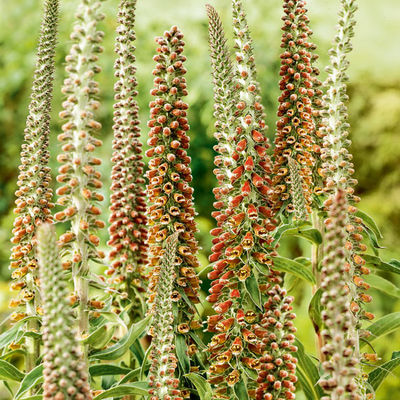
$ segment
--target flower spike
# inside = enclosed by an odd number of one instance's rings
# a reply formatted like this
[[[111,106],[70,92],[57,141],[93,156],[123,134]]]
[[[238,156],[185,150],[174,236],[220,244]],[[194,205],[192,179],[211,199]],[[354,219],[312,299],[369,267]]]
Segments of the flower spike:
[[[317,70],[312,64],[316,56],[312,53],[316,47],[309,39],[312,32],[309,26],[309,20],[306,13],[305,0],[284,0],[283,33],[281,46],[284,50],[281,56],[280,84],[281,94],[279,102],[277,129],[275,141],[274,160],[274,193],[273,197],[276,211],[281,211],[285,214],[292,214],[295,210],[290,172],[289,163],[289,157],[299,163],[299,174],[303,182],[303,195],[308,213],[311,213],[312,191],[312,168],[315,162],[313,153],[315,149],[316,122],[313,117],[319,114],[314,110],[315,96],[322,96],[320,89],[315,90],[314,86],[319,86],[319,82],[316,78]]]
[[[146,209],[144,187],[142,152],[142,145],[140,141],[139,110],[136,99],[137,93],[136,88],[135,45],[134,47],[135,35],[134,29],[136,0],[121,0],[119,11],[119,25],[117,29],[118,34],[116,41],[115,50],[118,56],[114,66],[118,80],[114,88],[115,92],[114,131],[112,165],[110,209],[110,239],[108,244],[114,248],[110,253],[110,258],[113,262],[110,269],[105,272],[110,276],[110,285],[115,285],[122,291],[121,298],[129,297],[134,303],[133,313],[142,315],[137,306],[142,302],[135,302],[135,298],[142,295],[146,288],[146,278],[144,270],[147,257],[147,247],[146,243],[147,233],[146,225],[147,221],[145,213]]]
[[[234,0],[233,6],[236,59],[236,85],[237,89],[235,118],[228,124],[230,143],[224,143],[221,137],[218,143],[232,155],[232,164],[226,165],[230,183],[220,180],[216,193],[230,196],[226,206],[222,203],[213,214],[217,221],[217,227],[212,232],[214,244],[210,258],[213,269],[208,276],[212,281],[208,301],[212,303],[216,314],[208,317],[208,330],[214,334],[209,345],[211,355],[208,379],[213,388],[215,398],[231,398],[234,394],[236,384],[245,379],[249,396],[259,399],[268,398],[274,393],[287,392],[287,398],[293,398],[295,361],[289,352],[296,350],[292,344],[294,338],[293,315],[290,304],[292,300],[280,286],[282,280],[281,275],[270,269],[275,251],[271,246],[272,240],[271,233],[276,226],[272,210],[269,206],[269,196],[271,164],[267,151],[269,146],[267,138],[262,106],[259,102],[258,84],[255,78],[255,67],[248,27],[241,2]],[[256,379],[242,376],[244,370],[253,370],[256,374]],[[274,388],[268,379],[273,376],[278,382]],[[265,373],[268,364],[270,374]],[[258,293],[260,304],[254,293]],[[280,343],[285,341],[285,349]]]
[[[11,320],[15,322],[27,316],[36,316],[41,307],[36,295],[38,291],[36,247],[37,243],[36,236],[37,227],[43,222],[52,223],[51,210],[55,205],[51,203],[52,193],[50,186],[51,177],[50,170],[48,165],[49,157],[50,116],[53,91],[55,49],[56,45],[59,5],[58,0],[45,0],[44,5],[44,13],[42,19],[31,98],[24,136],[24,142],[21,148],[21,164],[19,168],[16,197],[14,213],[18,215],[14,222],[13,237],[10,241],[15,245],[12,249],[11,260],[12,277],[14,281],[11,285],[12,290],[19,291],[19,296],[11,301],[10,306],[18,308],[11,316]],[[38,356],[39,344],[34,339],[26,338],[34,342],[31,356],[27,358],[27,370],[32,369]],[[36,322],[32,320],[28,325],[35,330]]]
[[[58,200],[57,204],[61,206],[63,210],[55,214],[56,221],[70,221],[70,229],[61,236],[59,240],[64,252],[69,254],[69,259],[64,266],[72,268],[76,291],[80,302],[79,311],[79,322],[81,334],[88,331],[88,283],[86,277],[89,272],[89,261],[105,257],[95,249],[99,244],[99,239],[96,234],[98,229],[105,226],[104,222],[97,218],[102,213],[97,203],[103,200],[103,196],[98,190],[102,188],[101,175],[96,168],[101,164],[101,160],[92,155],[93,151],[102,144],[101,140],[94,137],[94,133],[101,128],[101,124],[94,119],[94,113],[99,107],[99,103],[95,98],[98,93],[98,84],[93,79],[94,75],[102,70],[95,64],[98,59],[98,54],[102,52],[101,42],[104,34],[97,30],[97,25],[105,16],[99,12],[101,1],[97,0],[82,0],[78,8],[74,30],[71,36],[73,43],[69,54],[66,58],[66,70],[69,76],[65,79],[62,91],[67,97],[63,104],[64,109],[59,115],[66,121],[62,127],[63,133],[58,136],[59,141],[63,143],[62,148],[63,153],[59,154],[58,161],[63,164],[59,169],[57,181],[63,185],[57,189]]]
[[[355,379],[358,374],[357,365],[359,361],[357,357],[357,339],[354,335],[355,318],[351,310],[351,295],[348,284],[351,279],[352,268],[348,261],[346,245],[346,228],[348,221],[346,193],[342,189],[338,189],[329,208],[328,217],[326,224],[326,237],[325,256],[322,264],[321,279],[321,288],[323,292],[321,299],[324,310],[321,315],[326,328],[321,332],[325,343],[321,350],[327,359],[321,364],[328,377],[321,380],[320,385],[330,395],[322,398],[325,400],[362,399],[357,393],[357,387]]]
[[[44,314],[43,321],[44,363],[43,376],[44,374],[43,398],[57,400],[91,400],[92,398],[88,381],[88,374],[86,362],[82,361],[82,356],[74,328],[74,317],[68,299],[68,290],[62,266],[56,241],[56,236],[54,228],[48,224],[44,224],[39,228],[38,237],[38,253],[40,268],[40,275]]]
[[[190,139],[186,133],[189,129],[187,114],[188,105],[181,99],[187,95],[184,62],[186,58],[183,54],[184,44],[183,35],[177,27],[173,26],[169,31],[164,32],[164,36],[156,38],[158,54],[153,58],[157,65],[153,71],[155,88],[150,93],[156,98],[150,103],[151,113],[148,125],[150,129],[148,144],[151,148],[145,153],[150,159],[149,164],[147,193],[149,198],[148,216],[149,234],[148,233],[150,278],[149,289],[149,312],[153,315],[156,311],[155,299],[160,284],[159,279],[162,267],[161,262],[164,240],[174,232],[179,232],[179,243],[174,263],[176,276],[171,295],[175,304],[176,313],[173,323],[173,330],[176,336],[183,335],[187,346],[196,347],[189,334],[189,330],[201,328],[201,324],[194,318],[196,304],[199,303],[199,293],[200,284],[196,269],[199,265],[197,257],[198,245],[194,235],[197,230],[194,218],[195,214],[193,203],[193,189],[190,185],[192,178],[190,166],[191,159],[187,154]],[[181,379],[181,387],[185,383]]]
[[[175,400],[180,393],[178,389],[179,381],[175,376],[175,370],[177,366],[177,358],[175,354],[174,337],[174,318],[173,314],[174,294],[174,282],[176,279],[175,264],[176,252],[179,240],[179,232],[176,232],[166,238],[162,257],[160,263],[160,273],[154,303],[154,309],[153,320],[149,332],[152,337],[152,349],[149,357],[151,364],[149,375],[149,384],[152,388],[149,392],[153,400],[161,400],[168,396],[172,396]]]
[[[214,89],[214,116],[216,120],[215,125],[216,131],[214,135],[218,142],[214,149],[219,154],[215,157],[214,162],[215,166],[214,173],[218,181],[218,187],[214,188],[214,193],[216,201],[214,205],[217,209],[226,208],[228,205],[228,195],[230,183],[230,168],[232,164],[232,160],[234,133],[230,128],[233,123],[235,115],[237,99],[237,95],[234,72],[221,20],[216,10],[210,5],[206,5],[207,12],[209,20],[209,39],[210,51]]]

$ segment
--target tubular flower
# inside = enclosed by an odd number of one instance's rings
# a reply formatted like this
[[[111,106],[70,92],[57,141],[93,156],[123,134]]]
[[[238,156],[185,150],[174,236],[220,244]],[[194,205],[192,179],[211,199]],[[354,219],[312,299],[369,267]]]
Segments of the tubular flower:
[[[58,161],[63,164],[59,169],[57,181],[63,185],[57,189],[58,200],[57,204],[63,207],[63,210],[55,214],[56,221],[70,221],[70,230],[61,236],[59,240],[64,251],[70,255],[70,259],[65,266],[71,265],[77,291],[81,302],[81,311],[80,322],[81,332],[87,331],[87,311],[88,293],[86,276],[89,271],[88,261],[104,256],[96,250],[100,240],[95,234],[98,228],[103,228],[105,223],[97,218],[101,212],[96,204],[104,198],[98,191],[102,186],[101,175],[95,168],[101,164],[101,160],[92,155],[95,148],[101,146],[102,142],[94,137],[93,133],[101,128],[100,123],[94,120],[94,111],[98,109],[99,103],[95,98],[98,93],[98,86],[92,77],[100,71],[100,67],[95,64],[102,49],[100,45],[103,36],[102,32],[96,30],[97,23],[105,17],[98,11],[101,4],[98,0],[81,0],[76,16],[77,20],[71,38],[73,42],[70,53],[66,58],[66,69],[68,76],[65,80],[62,92],[68,97],[63,104],[64,109],[59,115],[64,119],[63,132],[58,138],[62,145],[62,152],[58,157]]]
[[[326,241],[327,241],[321,274],[321,288],[323,292],[321,300],[324,310],[321,315],[326,328],[321,332],[324,339],[324,345],[321,350],[327,359],[321,364],[328,378],[320,380],[320,385],[329,395],[323,398],[324,400],[355,399],[362,399],[357,393],[357,386],[355,381],[358,371],[356,367],[359,361],[356,352],[356,339],[354,335],[355,318],[351,311],[351,297],[348,283],[351,279],[351,267],[347,261],[346,238],[346,228],[348,216],[346,194],[342,189],[338,189],[329,208],[328,219],[326,223]]]
[[[43,399],[66,400],[92,400],[88,379],[87,365],[82,360],[82,355],[79,349],[79,344],[74,331],[70,328],[74,326],[74,317],[68,301],[68,291],[57,247],[55,231],[49,224],[43,224],[40,228],[38,234],[39,245],[38,250],[40,269],[41,288],[44,314],[43,321],[44,359],[43,377],[44,376]]]
[[[345,191],[349,205],[348,210],[347,241],[346,246],[349,251],[348,257],[354,272],[353,280],[356,289],[353,300],[359,305],[354,310],[357,320],[370,319],[370,315],[365,313],[363,305],[365,301],[371,301],[371,297],[364,293],[368,286],[361,277],[369,272],[362,254],[368,249],[363,242],[363,230],[362,219],[356,215],[357,209],[355,205],[361,200],[354,193],[354,188],[358,181],[352,177],[354,170],[352,156],[348,150],[351,142],[348,138],[347,108],[345,104],[348,98],[346,92],[347,70],[349,63],[346,56],[352,49],[351,42],[354,32],[356,4],[355,0],[343,0],[339,16],[338,33],[335,39],[335,46],[330,50],[331,60],[331,65],[327,70],[329,75],[325,83],[327,90],[325,98],[326,108],[324,116],[324,130],[326,134],[322,151],[322,158],[323,162],[321,172],[326,180],[325,191],[329,194],[338,188]],[[328,205],[333,200],[329,199]]]
[[[208,380],[214,387],[214,397],[229,399],[234,395],[234,385],[243,379],[242,372],[253,370],[258,378],[247,378],[247,389],[250,396],[259,399],[263,398],[267,390],[278,393],[292,390],[292,383],[278,388],[278,384],[289,376],[295,381],[294,373],[286,373],[286,363],[291,357],[293,335],[286,337],[288,325],[294,330],[292,321],[282,324],[291,309],[291,299],[287,298],[279,285],[282,281],[280,274],[269,269],[272,264],[272,257],[277,254],[272,247],[271,231],[275,229],[276,221],[272,218],[273,212],[268,206],[268,195],[271,182],[268,175],[271,171],[270,160],[267,154],[268,143],[265,134],[266,128],[261,107],[258,101],[257,84],[254,74],[254,63],[248,29],[241,3],[233,0],[237,69],[236,76],[238,93],[236,119],[229,127],[233,133],[232,154],[233,163],[229,169],[229,206],[212,214],[217,219],[217,228],[213,229],[213,245],[211,259],[213,269],[208,276],[212,281],[208,301],[212,303],[216,314],[208,317],[208,330],[214,334],[209,345],[211,367],[208,372]],[[274,347],[273,355],[283,354],[280,340],[285,341],[285,362],[281,359],[271,366],[273,370],[269,375],[277,376],[279,381],[274,388],[264,382],[269,378],[264,373],[264,365],[268,363],[264,355],[271,353],[270,346]],[[284,311],[278,316],[278,311],[283,307]],[[280,369],[285,370],[279,379]],[[294,370],[295,360],[290,366]],[[268,270],[267,277],[262,273]]]
[[[303,182],[303,193],[308,213],[312,212],[310,206],[312,200],[312,169],[315,162],[313,154],[315,141],[316,125],[314,118],[316,111],[314,110],[315,96],[321,94],[320,89],[315,90],[314,86],[320,86],[316,78],[317,70],[313,65],[315,45],[308,40],[312,32],[309,26],[309,20],[306,14],[305,1],[295,0],[284,0],[283,33],[281,46],[284,50],[281,55],[280,84],[281,94],[279,102],[277,129],[275,143],[273,175],[274,191],[273,195],[274,207],[276,211],[282,210],[285,214],[294,212],[294,205],[290,189],[292,185],[288,162],[290,157],[299,163],[299,173]]]
[[[162,251],[162,257],[160,261],[160,270],[158,283],[154,301],[154,311],[153,321],[149,331],[152,338],[152,349],[150,355],[151,365],[149,375],[149,383],[151,388],[149,392],[152,400],[161,400],[166,398],[179,399],[180,393],[178,389],[179,383],[179,379],[175,378],[175,372],[177,365],[177,358],[175,354],[174,337],[174,326],[173,305],[175,300],[174,293],[174,283],[176,279],[175,264],[179,239],[179,232],[176,232],[165,239],[165,247]]]
[[[197,257],[198,245],[194,235],[197,229],[194,219],[195,213],[193,205],[193,188],[189,185],[192,179],[190,165],[191,160],[186,151],[189,147],[187,111],[188,105],[181,100],[187,95],[184,62],[186,58],[182,53],[184,48],[183,35],[175,25],[161,37],[155,39],[158,45],[157,54],[154,58],[157,64],[153,71],[155,87],[150,93],[156,98],[150,103],[151,111],[150,119],[148,124],[150,128],[148,144],[151,148],[145,153],[150,159],[149,164],[147,193],[149,198],[148,216],[149,234],[148,241],[150,254],[149,259],[150,274],[149,293],[149,312],[154,314],[156,307],[154,301],[158,288],[158,283],[161,269],[160,260],[162,255],[163,243],[168,236],[175,232],[179,232],[179,244],[175,261],[176,278],[174,284],[173,298],[177,308],[173,329],[176,334],[185,334],[187,345],[193,345],[186,329],[181,330],[183,325],[195,330],[200,327],[194,319],[195,306],[199,301],[198,293],[200,284],[196,269],[199,265]]]
[[[51,202],[52,192],[49,185],[51,180],[50,169],[48,165],[49,155],[48,147],[49,143],[51,102],[53,90],[54,68],[54,60],[57,31],[59,4],[58,0],[45,0],[44,5],[44,11],[37,53],[37,58],[28,115],[24,135],[24,142],[21,148],[21,164],[19,169],[17,197],[14,212],[17,216],[14,222],[13,237],[10,241],[15,245],[12,249],[11,260],[12,277],[14,281],[10,288],[19,291],[18,299],[12,300],[12,306],[20,306],[18,310],[12,314],[12,319],[16,321],[28,315],[36,315],[35,293],[38,289],[37,284],[36,231],[38,226],[43,222],[52,222],[50,209],[54,206]]]
[[[146,243],[147,235],[145,210],[146,211],[144,187],[142,152],[142,145],[139,139],[140,133],[138,114],[138,105],[135,99],[137,95],[137,88],[134,50],[135,35],[134,29],[136,0],[121,0],[119,11],[119,23],[115,49],[118,57],[115,63],[115,74],[118,80],[115,85],[114,138],[113,142],[111,199],[109,229],[110,239],[108,244],[114,248],[110,253],[110,258],[113,262],[106,274],[110,276],[111,284],[120,286],[123,292],[120,297],[134,298],[146,289],[146,279],[144,271],[147,255],[147,247]]]
[[[215,9],[210,5],[206,5],[207,12],[209,20],[209,40],[213,79],[214,87],[214,116],[216,120],[215,126],[216,131],[214,135],[218,142],[214,149],[219,154],[215,157],[214,162],[216,168],[214,172],[218,182],[218,187],[214,189],[214,193],[216,201],[213,205],[218,209],[227,208],[228,196],[230,188],[230,168],[233,162],[232,157],[234,146],[234,134],[230,129],[235,115],[236,105],[236,88],[234,83],[235,79],[232,65],[221,20]]]

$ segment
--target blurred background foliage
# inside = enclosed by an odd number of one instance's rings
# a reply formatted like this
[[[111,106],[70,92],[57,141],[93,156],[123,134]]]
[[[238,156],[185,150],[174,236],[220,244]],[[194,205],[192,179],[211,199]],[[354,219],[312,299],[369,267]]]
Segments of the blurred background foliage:
[[[349,83],[351,136],[357,177],[359,181],[358,191],[362,198],[361,209],[374,216],[384,235],[382,256],[386,259],[400,258],[398,242],[400,219],[400,63],[399,25],[400,5],[399,0],[363,0],[359,2],[358,20],[351,62]],[[155,51],[154,37],[176,23],[185,32],[190,112],[192,165],[201,244],[203,248],[201,255],[202,263],[206,267],[210,241],[208,230],[214,226],[210,216],[213,201],[212,188],[215,183],[213,173],[213,106],[207,38],[207,23],[204,5],[206,0],[138,0],[136,32],[137,60],[143,141],[146,142],[149,94],[152,84],[153,55]],[[7,315],[9,267],[10,233],[14,217],[12,212],[18,165],[35,59],[35,50],[41,14],[41,0],[0,0],[0,275],[0,313]],[[276,119],[281,23],[281,0],[244,0],[253,37],[259,78],[272,141]],[[105,182],[104,189],[106,197],[109,184],[112,133],[113,73],[113,43],[115,36],[117,0],[108,0],[102,4],[106,17],[100,27],[105,31],[104,52],[99,61],[104,70],[99,76],[102,105],[100,112],[104,145],[99,154],[103,160],[102,170]],[[69,47],[69,37],[78,0],[61,1],[60,26],[51,138],[51,164],[54,173],[58,167],[55,159],[58,151],[57,134],[61,131],[59,115],[62,99],[60,89],[64,74],[63,61]],[[308,5],[314,39],[318,46],[322,81],[325,77],[324,68],[328,60],[328,51],[334,34],[339,0],[309,0]],[[311,294],[310,287],[295,285],[293,292],[297,302],[299,336],[309,352],[314,353],[312,327],[307,315],[307,309]],[[371,290],[374,300],[370,308],[378,317],[400,309],[399,299]],[[389,378],[376,397],[383,400],[400,398],[399,372]],[[384,360],[389,359],[392,351],[400,351],[400,333],[382,339],[376,349]],[[225,23],[227,35],[231,39],[230,16],[230,0],[209,0],[220,12]],[[308,249],[303,244],[291,241],[283,245],[283,251],[308,254]],[[103,220],[108,219],[108,205],[103,203]],[[395,283],[400,284],[398,277],[390,277]],[[106,243],[107,235],[104,230],[102,240]],[[0,399],[7,399],[6,395],[0,392]]]

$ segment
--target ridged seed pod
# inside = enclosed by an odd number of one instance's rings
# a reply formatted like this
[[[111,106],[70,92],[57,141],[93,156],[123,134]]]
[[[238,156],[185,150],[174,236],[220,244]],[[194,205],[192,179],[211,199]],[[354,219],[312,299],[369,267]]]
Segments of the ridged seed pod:
[[[99,102],[95,99],[99,92],[97,83],[93,78],[96,73],[100,72],[100,68],[96,65],[98,54],[102,52],[101,42],[104,34],[97,30],[97,24],[105,17],[99,11],[101,3],[99,0],[82,0],[79,5],[73,32],[71,36],[72,44],[70,52],[66,59],[66,68],[67,74],[62,91],[66,98],[63,104],[64,110],[59,114],[65,121],[62,127],[63,133],[57,137],[62,144],[62,152],[57,159],[62,165],[56,180],[63,185],[57,189],[58,203],[63,209],[54,215],[57,222],[70,222],[70,229],[61,236],[59,240],[64,254],[68,254],[68,260],[64,265],[65,269],[71,266],[75,284],[75,290],[80,301],[79,314],[80,333],[88,332],[88,285],[86,277],[89,272],[89,261],[105,257],[95,249],[99,244],[99,239],[96,234],[98,229],[105,226],[104,222],[98,219],[101,211],[97,204],[105,197],[98,191],[102,188],[101,175],[97,168],[101,164],[101,160],[93,155],[94,150],[102,144],[101,140],[94,137],[94,133],[101,128],[101,124],[94,119],[94,115],[99,106]]]
[[[40,268],[41,290],[43,300],[44,318],[43,316],[44,367],[43,374],[44,378],[43,395],[43,400],[91,400],[92,398],[88,381],[87,365],[83,360],[83,356],[79,348],[79,343],[73,328],[75,321],[68,299],[68,290],[62,266],[56,241],[56,236],[54,228],[48,224],[43,224],[40,228],[38,234],[39,245],[38,252]]]
[[[348,216],[346,194],[342,189],[338,189],[329,207],[328,218],[326,222],[326,237],[325,256],[322,263],[321,278],[321,289],[323,293],[320,301],[324,308],[321,314],[324,326],[322,333],[324,344],[321,350],[325,357],[322,366],[327,376],[320,380],[320,385],[329,395],[322,399],[326,400],[342,400],[346,399],[359,400],[363,398],[357,394],[357,387],[355,379],[358,374],[358,337],[354,329],[356,321],[351,309],[351,292],[349,286],[352,273],[352,268],[348,261],[348,256],[346,248],[346,228],[348,221]]]
[[[146,209],[144,187],[144,167],[140,137],[139,122],[136,85],[135,48],[134,44],[135,38],[134,28],[136,0],[120,0],[119,13],[115,50],[117,57],[114,67],[117,80],[114,89],[115,93],[114,116],[114,133],[112,163],[110,210],[109,244],[113,248],[109,256],[112,261],[111,267],[106,271],[106,275],[110,276],[110,284],[121,291],[120,296],[122,300],[128,298],[133,302],[132,315],[137,316],[143,315],[137,296],[142,296],[146,289],[146,280],[145,267],[147,256],[147,248]]]
[[[176,337],[184,337],[187,346],[196,347],[189,334],[190,330],[200,328],[201,324],[195,317],[196,304],[200,302],[198,295],[200,284],[196,269],[200,265],[197,258],[198,244],[194,234],[197,230],[194,218],[195,214],[193,203],[193,189],[190,185],[192,178],[190,166],[191,159],[187,153],[190,139],[186,133],[189,129],[187,114],[188,105],[181,99],[187,95],[184,62],[186,58],[183,54],[184,44],[183,35],[177,27],[173,26],[170,30],[165,32],[163,37],[156,38],[158,54],[153,58],[157,65],[153,71],[155,88],[150,93],[156,98],[150,103],[151,113],[148,125],[150,129],[148,144],[151,148],[145,153],[150,159],[149,164],[147,193],[149,198],[148,219],[149,268],[150,272],[149,295],[149,312],[153,315],[156,311],[155,299],[158,288],[161,269],[160,263],[166,238],[175,232],[179,232],[179,243],[174,263],[176,276],[172,295],[175,312],[173,324],[173,331]],[[181,389],[185,383],[181,380]]]
[[[313,53],[316,47],[309,39],[312,33],[309,27],[309,19],[306,14],[305,1],[301,0],[284,0],[283,33],[281,45],[283,51],[281,55],[280,84],[281,94],[279,98],[278,121],[275,142],[273,175],[274,191],[273,198],[275,211],[282,211],[286,216],[296,211],[291,188],[292,184],[288,158],[295,160],[299,165],[299,174],[303,183],[303,193],[308,213],[311,213],[312,193],[312,173],[315,162],[313,153],[315,150],[316,122],[314,118],[317,112],[314,108],[315,98],[323,93],[318,89],[314,89],[320,84],[316,77],[319,71],[312,65],[316,57]]]

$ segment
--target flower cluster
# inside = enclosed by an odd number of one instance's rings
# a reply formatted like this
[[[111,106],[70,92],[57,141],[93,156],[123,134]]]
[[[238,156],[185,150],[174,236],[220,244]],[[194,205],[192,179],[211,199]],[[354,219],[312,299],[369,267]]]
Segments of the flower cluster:
[[[211,5],[206,5],[207,12],[209,20],[209,40],[212,71],[214,87],[214,116],[216,120],[215,125],[216,131],[214,135],[218,142],[214,149],[219,154],[214,158],[214,163],[216,167],[213,171],[218,181],[218,186],[214,189],[214,193],[216,201],[215,207],[218,209],[228,207],[228,201],[230,186],[230,168],[233,162],[232,157],[233,149],[234,133],[230,128],[234,121],[236,110],[236,88],[233,68],[221,20],[215,9]]]
[[[268,208],[271,165],[267,153],[268,145],[263,109],[259,101],[258,83],[255,78],[255,66],[248,26],[241,2],[234,0],[233,4],[236,57],[236,84],[237,91],[235,119],[227,121],[227,135],[221,136],[218,146],[222,155],[215,158],[217,166],[231,155],[231,163],[224,163],[229,181],[219,179],[219,187],[214,191],[217,201],[214,205],[219,209],[213,213],[218,225],[212,232],[214,244],[210,258],[213,269],[208,276],[212,281],[208,301],[212,303],[217,314],[208,318],[208,331],[215,333],[210,343],[211,363],[209,370],[209,382],[213,385],[216,398],[231,398],[235,385],[243,379],[242,372],[248,370],[247,388],[249,395],[257,399],[272,398],[272,393],[293,393],[295,379],[294,372],[296,362],[289,352],[296,350],[292,344],[294,337],[288,330],[294,331],[290,304],[292,300],[280,286],[282,279],[280,274],[269,269],[272,265],[272,256],[277,255],[271,245],[271,233],[276,227],[272,209]],[[218,33],[209,37],[212,48],[226,43],[216,17],[210,17],[210,32]],[[223,76],[216,75],[221,64],[213,60],[215,93],[224,83]],[[216,108],[229,107],[232,96],[221,98],[216,96]]]
[[[297,347],[293,343],[295,339],[294,335],[296,331],[293,321],[296,317],[292,310],[293,297],[287,295],[286,290],[281,287],[281,278],[276,272],[269,277],[270,286],[266,292],[268,299],[264,306],[264,314],[260,322],[261,327],[267,331],[263,340],[267,347],[267,351],[261,359],[261,363],[257,381],[259,385],[257,389],[255,398],[258,400],[291,399],[295,398],[296,369],[297,359],[291,354],[297,351]]]
[[[75,281],[75,288],[81,304],[80,309],[81,314],[80,318],[81,332],[88,331],[87,318],[88,289],[85,277],[89,271],[88,261],[105,256],[96,250],[100,240],[96,234],[97,229],[105,226],[104,222],[98,219],[101,211],[97,204],[104,196],[98,191],[102,188],[101,175],[95,168],[101,164],[101,160],[92,155],[93,151],[102,144],[101,140],[94,137],[93,133],[101,128],[101,124],[94,119],[94,112],[99,108],[99,103],[96,99],[98,92],[98,84],[93,80],[93,76],[101,70],[96,64],[98,58],[97,54],[102,52],[101,42],[104,34],[96,29],[98,22],[102,20],[104,16],[99,12],[100,0],[81,0],[76,16],[77,20],[70,38],[73,42],[70,53],[66,58],[66,69],[68,76],[64,82],[63,92],[67,97],[63,104],[64,110],[59,114],[65,121],[62,127],[63,133],[58,136],[59,141],[63,143],[62,152],[57,159],[62,165],[56,180],[63,185],[57,189],[58,200],[57,204],[63,207],[63,210],[55,214],[56,221],[70,221],[70,229],[61,236],[59,240],[64,252],[70,255],[69,260],[64,264],[65,268],[71,267]]]
[[[320,384],[325,391],[331,394],[323,400],[338,399],[362,399],[358,396],[355,378],[359,372],[356,367],[358,363],[356,342],[357,338],[354,333],[355,318],[351,311],[351,298],[348,284],[351,279],[351,267],[347,260],[346,240],[347,212],[347,205],[346,194],[343,190],[339,189],[333,198],[332,202],[329,206],[328,218],[326,222],[326,238],[325,255],[322,266],[321,275],[321,288],[323,292],[320,303],[325,307],[321,315],[325,328],[322,332],[324,344],[321,350],[327,359],[321,364],[327,377],[321,380]]]
[[[281,46],[284,50],[281,55],[280,84],[281,95],[279,101],[277,129],[275,141],[273,175],[273,198],[275,210],[282,210],[285,214],[295,212],[295,206],[291,191],[292,181],[289,165],[289,157],[299,163],[299,174],[302,181],[303,193],[308,213],[311,212],[312,192],[312,170],[315,162],[313,152],[317,150],[315,143],[316,125],[314,118],[318,112],[314,107],[316,96],[321,96],[322,92],[318,87],[319,83],[316,77],[318,71],[313,65],[315,45],[308,40],[312,32],[309,26],[309,20],[306,14],[305,1],[301,0],[284,0],[283,33]],[[313,86],[317,86],[316,91]]]
[[[162,36],[156,39],[158,46],[155,58],[156,66],[153,71],[155,88],[150,92],[156,98],[150,103],[151,113],[148,125],[150,129],[148,144],[151,148],[145,153],[150,159],[149,164],[147,193],[149,198],[149,206],[147,211],[149,228],[148,233],[150,278],[149,287],[149,312],[154,314],[156,310],[155,300],[161,271],[160,261],[163,253],[163,243],[173,232],[179,232],[179,242],[174,263],[176,277],[173,284],[174,288],[171,294],[176,314],[173,323],[173,333],[185,335],[187,345],[196,348],[189,334],[192,329],[198,329],[202,325],[194,319],[195,304],[199,303],[198,293],[200,284],[196,269],[200,265],[197,257],[198,245],[194,235],[197,230],[194,218],[195,214],[193,203],[193,189],[190,185],[192,178],[190,166],[191,159],[187,153],[190,139],[186,133],[189,129],[187,114],[188,105],[181,99],[187,95],[184,62],[186,58],[183,54],[184,45],[183,34],[174,26]]]
[[[68,290],[64,275],[65,273],[61,265],[54,228],[48,224],[43,224],[40,228],[38,234],[38,253],[40,268],[41,291],[43,300],[44,315],[43,320],[44,364],[43,377],[44,375],[43,394],[44,399],[64,400],[68,399],[75,400],[92,400],[88,378],[87,366],[82,357],[75,331],[71,329],[74,325],[74,317],[68,301]]]
[[[330,51],[331,65],[327,70],[329,74],[326,82],[327,92],[324,100],[326,105],[324,120],[325,137],[321,156],[323,161],[321,173],[326,179],[326,193],[331,194],[337,187],[345,191],[349,205],[348,210],[347,238],[346,247],[349,251],[349,261],[352,266],[353,275],[352,280],[357,289],[353,299],[355,303],[352,308],[358,322],[362,319],[370,320],[374,318],[373,314],[365,311],[363,307],[363,303],[368,303],[372,300],[371,296],[364,292],[370,287],[361,277],[369,273],[369,269],[365,265],[365,261],[362,255],[368,248],[363,242],[363,229],[362,219],[356,215],[357,209],[355,205],[361,200],[354,193],[357,180],[353,178],[354,168],[351,155],[348,149],[351,143],[348,138],[347,108],[345,104],[348,98],[346,92],[347,70],[349,63],[346,55],[352,50],[351,39],[354,34],[356,4],[354,0],[343,0],[338,27],[338,33],[335,39],[335,47]],[[331,197],[328,205],[333,201]]]
[[[17,197],[14,212],[17,216],[14,223],[13,236],[11,242],[15,245],[12,249],[11,261],[12,277],[14,281],[11,286],[12,290],[19,291],[19,296],[10,303],[10,307],[19,307],[18,311],[12,314],[11,319],[17,321],[28,315],[36,315],[38,305],[35,301],[35,293],[38,289],[37,280],[36,235],[37,227],[43,222],[51,222],[52,192],[50,185],[50,169],[48,165],[49,155],[48,147],[49,143],[51,103],[53,90],[54,60],[56,42],[59,4],[58,0],[47,0],[44,4],[44,11],[37,53],[37,59],[27,120],[21,152],[21,164],[19,169]]]
[[[174,299],[174,283],[176,279],[175,264],[176,252],[178,245],[179,232],[175,232],[164,240],[165,245],[160,263],[160,270],[156,293],[154,301],[154,309],[153,320],[150,329],[150,334],[152,337],[152,349],[148,359],[152,360],[148,378],[149,380],[151,400],[162,400],[167,397],[176,400],[181,399],[179,388],[179,381],[175,376],[175,372],[177,365],[177,358],[175,354],[174,337],[174,333],[173,329],[174,323],[173,309]]]
[[[145,267],[147,255],[147,248],[146,210],[143,173],[144,168],[138,115],[138,105],[135,99],[137,95],[137,87],[134,48],[135,34],[134,29],[136,0],[121,0],[119,11],[119,23],[115,49],[118,56],[115,63],[115,74],[118,80],[114,88],[115,92],[114,119],[114,134],[112,163],[110,211],[109,244],[113,248],[109,256],[112,261],[112,265],[105,273],[110,276],[110,284],[122,289],[121,297],[133,299],[146,289]]]

